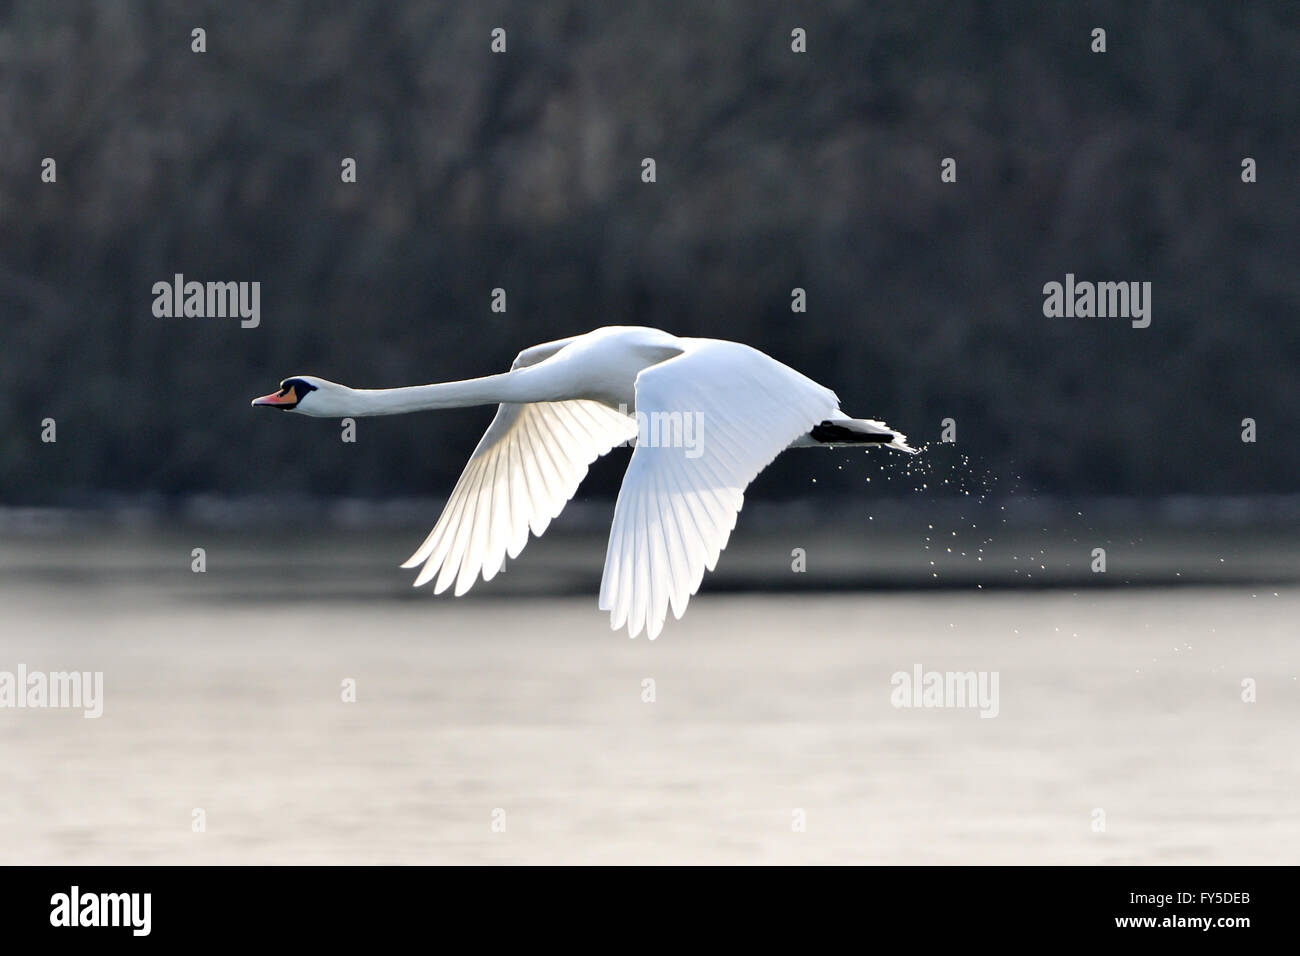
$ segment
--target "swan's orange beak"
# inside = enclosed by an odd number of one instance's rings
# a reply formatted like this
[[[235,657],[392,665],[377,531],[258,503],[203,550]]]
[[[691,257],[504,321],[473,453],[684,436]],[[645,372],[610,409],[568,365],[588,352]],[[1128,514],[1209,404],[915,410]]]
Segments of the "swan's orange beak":
[[[251,401],[251,406],[293,406],[299,402],[294,388],[291,386],[278,392],[257,398]]]

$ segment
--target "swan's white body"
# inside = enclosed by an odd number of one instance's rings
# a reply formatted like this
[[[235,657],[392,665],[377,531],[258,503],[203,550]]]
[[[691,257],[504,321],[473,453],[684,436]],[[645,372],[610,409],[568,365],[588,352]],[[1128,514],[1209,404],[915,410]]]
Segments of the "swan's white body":
[[[435,581],[436,594],[454,585],[456,596],[467,592],[480,575],[487,582],[524,549],[530,531],[539,537],[575,492],[592,461],[620,444],[636,442],[617,501],[600,592],[600,608],[610,611],[612,628],[658,636],[670,608],[679,619],[707,570],[713,570],[741,511],[745,487],[787,447],[840,443],[824,431],[913,453],[904,437],[878,422],[846,418],[834,393],[753,348],[729,341],[676,337],[648,327],[610,327],[522,350],[507,373],[466,381],[382,390],[357,390],[306,375],[285,380],[283,392],[254,401],[320,417],[380,415],[499,402],[499,411],[475,450],[431,534],[402,567],[420,569],[414,585]],[[663,433],[690,441],[644,441],[646,421],[662,423]],[[809,433],[823,425],[820,441]]]

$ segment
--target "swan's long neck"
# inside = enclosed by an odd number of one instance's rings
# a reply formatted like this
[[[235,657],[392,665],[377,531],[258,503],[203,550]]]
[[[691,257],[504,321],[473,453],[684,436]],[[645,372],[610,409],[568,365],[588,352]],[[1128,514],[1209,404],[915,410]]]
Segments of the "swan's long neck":
[[[530,368],[462,381],[385,389],[358,389],[344,388],[342,399],[347,408],[342,414],[358,416],[375,416],[513,402],[553,401],[565,397],[557,394],[546,376],[529,375]]]

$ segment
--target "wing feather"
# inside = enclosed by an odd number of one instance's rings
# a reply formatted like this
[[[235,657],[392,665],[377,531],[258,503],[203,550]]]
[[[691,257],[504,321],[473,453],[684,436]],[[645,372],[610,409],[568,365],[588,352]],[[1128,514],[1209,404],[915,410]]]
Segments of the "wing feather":
[[[572,497],[592,462],[616,446],[634,439],[637,429],[633,418],[597,402],[584,400],[522,404],[502,404],[461,475],[432,531],[403,567],[422,567],[415,580],[417,587],[437,578],[433,589],[439,594],[455,584],[455,595],[465,594],[480,576],[488,581],[502,569],[507,559],[517,557],[528,541],[529,532],[539,537]]]
[[[669,608],[679,618],[707,572],[714,570],[743,506],[745,488],[778,454],[820,422],[840,414],[834,393],[760,352],[738,343],[693,339],[684,353],[643,370],[636,379],[637,416],[688,415],[698,428],[694,442],[673,448],[640,443],[632,455],[619,495],[610,534],[599,607],[610,612],[612,628],[626,627],[633,638],[644,629],[652,640],[661,632]]]

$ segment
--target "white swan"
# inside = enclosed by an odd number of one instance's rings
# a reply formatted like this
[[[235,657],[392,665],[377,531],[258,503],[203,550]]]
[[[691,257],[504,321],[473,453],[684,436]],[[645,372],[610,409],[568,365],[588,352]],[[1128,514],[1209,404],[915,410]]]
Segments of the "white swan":
[[[880,422],[846,418],[834,393],[750,346],[722,340],[676,337],[649,327],[609,327],[524,349],[506,373],[464,381],[380,390],[354,389],[305,374],[286,378],[276,393],[253,400],[252,404],[321,417],[355,417],[499,403],[497,414],[475,450],[431,533],[403,567],[423,566],[413,583],[418,586],[436,578],[435,594],[455,584],[455,595],[465,594],[480,574],[488,581],[527,544],[529,530],[539,537],[576,491],[591,462],[617,445],[636,441],[618,497],[608,543],[599,606],[611,614],[611,628],[658,637],[670,606],[678,619],[727,544],[749,483],[786,447],[879,443],[914,455],[904,436]]]

